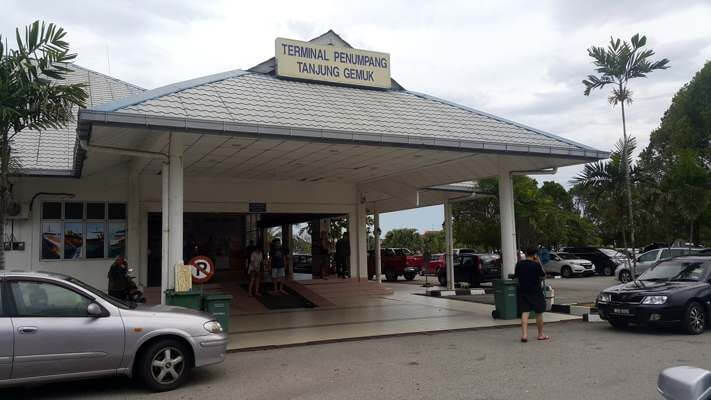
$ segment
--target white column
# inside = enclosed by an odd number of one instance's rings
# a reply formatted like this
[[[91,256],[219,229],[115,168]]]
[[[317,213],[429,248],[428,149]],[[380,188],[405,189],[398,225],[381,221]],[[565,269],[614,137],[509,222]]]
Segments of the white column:
[[[169,231],[169,186],[170,178],[169,163],[163,163],[161,173],[162,181],[161,204],[162,223],[161,262],[161,304],[165,304],[165,291],[171,287],[171,281],[169,275]]]
[[[367,280],[367,214],[365,203],[358,201],[357,208],[357,230],[358,238],[357,242],[358,264],[358,280],[363,279]]]
[[[446,202],[444,205],[445,229],[446,251],[446,267],[447,287],[450,291],[454,289],[454,271],[453,246],[452,223],[452,205]]]
[[[375,270],[376,280],[378,284],[382,283],[381,254],[380,231],[380,222],[379,213],[376,211],[374,214],[374,235],[375,245],[374,254]]]
[[[169,242],[168,273],[171,284],[171,288],[175,288],[175,266],[179,264],[183,263],[183,164],[183,148],[181,138],[177,133],[171,133],[170,138],[170,162],[169,207],[169,225],[170,229]]]
[[[141,264],[140,255],[141,230],[140,217],[140,185],[138,172],[130,170],[128,178],[128,190],[127,213],[127,230],[126,257],[130,265],[134,267],[139,278],[139,282],[145,285],[147,282],[147,273],[140,268]]]
[[[348,214],[348,230],[349,236],[350,258],[350,277],[354,278],[358,277],[358,252],[357,213],[356,206],[353,211]]]
[[[498,186],[499,184],[499,203],[500,211],[501,233],[502,279],[508,279],[509,274],[513,274],[517,260],[514,201],[513,188],[513,181],[509,171],[499,174]]]

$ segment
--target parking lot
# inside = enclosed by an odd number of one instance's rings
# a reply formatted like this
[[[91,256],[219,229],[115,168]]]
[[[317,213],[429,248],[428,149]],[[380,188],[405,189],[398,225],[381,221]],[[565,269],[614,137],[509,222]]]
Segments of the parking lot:
[[[694,337],[671,330],[633,329],[622,331],[612,329],[607,323],[587,323],[575,321],[547,325],[546,329],[553,339],[548,342],[533,341],[523,344],[518,341],[519,329],[515,327],[436,334],[425,334],[229,354],[224,364],[196,371],[187,385],[173,392],[149,395],[155,399],[365,399],[562,399],[656,399],[656,377],[663,368],[678,365],[691,365],[710,369],[711,331]],[[0,391],[1,398],[64,399],[144,399],[148,393],[135,383],[123,378],[82,382],[62,383]]]

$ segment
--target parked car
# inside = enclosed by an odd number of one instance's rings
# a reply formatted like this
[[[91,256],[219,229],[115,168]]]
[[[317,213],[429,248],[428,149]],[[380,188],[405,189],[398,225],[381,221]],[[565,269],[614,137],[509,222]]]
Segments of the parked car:
[[[467,248],[456,248],[454,249],[453,250],[453,256],[457,256],[461,254],[473,254],[478,253],[475,249]]]
[[[636,271],[638,276],[644,272],[661,261],[681,256],[698,254],[702,249],[676,248],[661,248],[651,250],[642,254],[637,257]],[[631,263],[626,263],[618,266],[615,272],[615,275],[620,282],[628,282],[632,280]]]
[[[0,272],[0,294],[2,301],[2,316],[0,320],[0,386],[107,376],[124,375],[138,377],[153,391],[164,391],[176,388],[186,381],[190,369],[223,362],[229,336],[211,314],[175,306],[148,306],[120,301],[93,287],[71,277],[52,273],[20,272]]]
[[[293,268],[294,272],[299,273],[312,273],[312,254],[302,254],[296,253],[293,255],[294,259],[293,264]]]
[[[682,327],[688,334],[699,334],[704,331],[708,323],[711,300],[711,257],[685,256],[661,262],[647,270],[635,281],[617,285],[603,290],[597,298],[596,305],[601,318],[608,321],[613,327],[622,328],[632,323],[646,325],[673,325]]]
[[[454,259],[454,277],[455,283],[465,282],[474,287],[478,287],[481,283],[499,279],[501,274],[501,263],[500,258],[496,258],[489,254],[462,254]],[[446,286],[447,282],[446,268],[441,268],[438,274],[439,285]]]
[[[606,276],[613,276],[618,264],[615,260],[599,248],[593,247],[563,247],[560,252],[575,254],[577,257],[591,261],[595,266],[596,273]]]
[[[421,274],[426,275],[437,275],[439,272],[439,270],[445,268],[446,262],[446,254],[442,253],[439,253],[430,255],[430,260],[424,264]]]
[[[416,255],[406,248],[383,248],[381,251],[381,272],[386,275],[386,280],[391,281],[396,281],[399,276],[403,276],[407,280],[413,280],[423,267],[424,261],[424,257],[420,255]],[[370,278],[375,278],[375,266],[374,251],[370,251],[368,261],[368,274]]]
[[[572,254],[551,252],[549,261],[543,265],[545,272],[552,275],[559,275],[565,278],[569,278],[575,275],[593,275],[595,272],[594,266],[592,262],[588,260],[579,258],[577,255]]]

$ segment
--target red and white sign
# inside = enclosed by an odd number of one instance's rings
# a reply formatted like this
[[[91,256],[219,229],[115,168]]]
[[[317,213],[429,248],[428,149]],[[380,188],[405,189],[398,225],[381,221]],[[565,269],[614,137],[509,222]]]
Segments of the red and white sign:
[[[197,256],[193,258],[187,263],[191,267],[192,280],[194,284],[199,284],[205,283],[211,279],[215,272],[215,267],[213,261],[209,257],[203,256]]]

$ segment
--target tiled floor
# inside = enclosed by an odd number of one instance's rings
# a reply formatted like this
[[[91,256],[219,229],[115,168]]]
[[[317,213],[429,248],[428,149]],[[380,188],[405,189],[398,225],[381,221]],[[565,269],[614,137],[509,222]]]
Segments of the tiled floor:
[[[494,306],[414,295],[413,293],[424,293],[424,289],[415,285],[401,284],[388,285],[394,293],[382,295],[348,296],[330,299],[335,305],[306,310],[273,311],[251,314],[233,315],[230,322],[231,339],[228,350],[238,350],[381,336],[425,332],[516,325],[518,320],[495,320],[490,316]],[[545,313],[545,321],[552,322],[581,318],[562,314]]]

